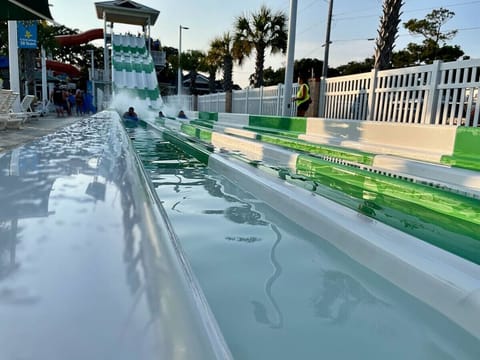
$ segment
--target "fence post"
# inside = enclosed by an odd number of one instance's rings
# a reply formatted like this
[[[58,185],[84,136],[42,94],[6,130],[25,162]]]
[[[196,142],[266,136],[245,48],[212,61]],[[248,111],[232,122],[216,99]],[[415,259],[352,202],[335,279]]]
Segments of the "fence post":
[[[197,111],[199,110],[198,105],[198,95],[195,94],[194,96],[193,94],[191,99],[193,104],[192,103],[193,107],[193,111]]]
[[[326,94],[327,86],[326,79],[323,75],[320,79],[319,94],[318,116],[321,117],[325,118],[326,116],[325,111],[326,113]]]
[[[428,124],[433,124],[435,123],[437,103],[438,103],[438,89],[437,89],[440,79],[440,70],[441,60],[436,60],[432,63],[432,67],[431,80],[429,86],[429,90],[427,102],[426,107],[425,117],[422,122]]]
[[[249,87],[246,88],[245,97],[245,112],[243,113],[248,114],[248,110],[249,94]]]
[[[366,120],[370,120],[371,121],[375,120],[376,114],[375,110],[376,102],[376,97],[377,95],[376,90],[378,82],[378,70],[379,69],[375,68],[371,70],[371,75],[370,86],[368,90],[368,104],[367,115]]]
[[[231,90],[225,93],[225,112],[228,113],[233,113],[233,106],[234,100],[233,96],[234,92]],[[241,112],[240,108],[239,106],[239,109]]]
[[[283,97],[282,95],[284,84],[279,83],[277,87],[277,93],[276,110],[276,114],[274,115],[278,116],[281,115],[281,108],[283,101],[282,102]]]
[[[309,81],[310,94],[312,102],[311,106],[309,108],[306,113],[307,118],[308,117],[318,117],[319,115],[318,110],[319,106],[320,88],[320,82],[319,80],[315,78],[311,78]]]
[[[263,84],[260,88],[259,94],[260,92],[259,105],[259,115],[263,115],[263,93],[264,87]]]

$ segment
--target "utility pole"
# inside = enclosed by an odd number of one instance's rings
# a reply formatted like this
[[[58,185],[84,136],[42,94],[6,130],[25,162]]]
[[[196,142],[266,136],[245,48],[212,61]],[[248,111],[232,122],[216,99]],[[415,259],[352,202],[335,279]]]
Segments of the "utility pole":
[[[329,52],[330,39],[331,23],[332,18],[333,0],[329,0],[328,16],[327,21],[326,35],[325,46],[324,58],[322,74],[323,78],[326,79],[327,77],[328,70]]]
[[[326,80],[328,76],[329,47],[330,43],[330,35],[332,15],[333,4],[333,0],[329,0],[329,4],[327,22],[325,46],[323,66],[322,72],[322,76],[320,84],[319,109],[319,116],[325,116],[325,110],[326,100],[325,96],[326,90]]]
[[[284,93],[282,107],[282,115],[285,116],[289,115],[290,106],[292,94],[290,93],[292,92],[294,56],[295,45],[296,29],[297,5],[297,0],[290,0],[290,7],[289,24],[288,35],[287,60],[284,83]]]

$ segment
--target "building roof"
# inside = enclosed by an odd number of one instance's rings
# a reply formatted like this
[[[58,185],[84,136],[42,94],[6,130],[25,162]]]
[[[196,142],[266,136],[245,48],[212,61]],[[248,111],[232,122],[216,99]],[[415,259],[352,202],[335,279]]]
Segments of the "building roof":
[[[117,0],[115,1],[96,2],[95,5],[98,19],[103,19],[104,11],[106,15],[106,21],[114,23],[120,23],[144,26],[149,25],[154,26],[160,12],[159,11],[130,0]]]
[[[49,5],[48,0],[9,0],[5,1],[2,1],[2,10],[0,13],[0,20],[36,20],[38,19],[51,20],[53,19],[49,9]]]

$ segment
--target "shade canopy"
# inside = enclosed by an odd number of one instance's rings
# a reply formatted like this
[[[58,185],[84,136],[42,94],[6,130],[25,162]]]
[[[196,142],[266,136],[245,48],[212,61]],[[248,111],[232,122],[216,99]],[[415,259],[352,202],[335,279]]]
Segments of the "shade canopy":
[[[105,19],[107,22],[128,24],[133,25],[145,26],[149,25],[154,26],[160,12],[159,11],[130,0],[118,0],[116,1],[96,2],[95,5],[98,19],[104,19],[104,12],[105,14]]]
[[[0,20],[37,20],[41,19],[54,21],[50,12],[48,0],[0,0]]]

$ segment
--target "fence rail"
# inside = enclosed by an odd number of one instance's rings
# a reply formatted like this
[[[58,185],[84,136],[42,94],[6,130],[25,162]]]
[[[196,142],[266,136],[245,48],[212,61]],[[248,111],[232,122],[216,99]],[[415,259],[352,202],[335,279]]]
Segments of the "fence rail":
[[[319,87],[316,91],[311,90],[312,96],[317,96],[313,104],[319,104],[318,108],[313,109],[313,115],[330,119],[365,120],[419,124],[431,124],[447,126],[480,126],[480,58],[446,63],[436,60],[433,64],[406,68],[380,71],[374,70],[368,73],[324,79],[310,85]],[[232,92],[232,112],[265,115],[282,115],[282,106],[284,93],[284,84],[276,86],[244,89]],[[226,100],[225,92],[199,96],[197,108],[191,110],[214,112],[225,112]],[[294,116],[296,109],[293,103],[287,115]],[[296,93],[299,84],[293,84],[292,94]],[[196,102],[190,101],[191,106]]]

